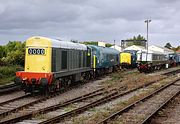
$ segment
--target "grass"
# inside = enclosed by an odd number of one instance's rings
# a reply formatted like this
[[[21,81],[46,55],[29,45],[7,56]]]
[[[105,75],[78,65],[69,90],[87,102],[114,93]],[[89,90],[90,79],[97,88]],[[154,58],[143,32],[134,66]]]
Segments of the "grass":
[[[135,71],[130,71],[126,72],[118,71],[120,72],[116,72],[109,75],[111,78],[110,80],[105,81],[101,83],[105,88],[113,87],[117,87],[122,88],[121,90],[128,88],[127,87],[125,84],[123,84],[124,79],[125,80],[129,80],[132,76],[132,74],[134,78],[135,76],[139,75],[139,72]]]
[[[75,109],[77,107],[75,105],[71,104],[69,105],[63,109],[65,110],[63,111],[67,112]]]
[[[15,77],[16,76],[12,76],[12,77],[0,79],[0,85],[3,85],[13,82],[13,81]]]
[[[13,81],[15,77],[15,73],[18,71],[22,71],[24,69],[20,66],[16,65],[11,65],[13,66],[1,66],[0,69],[0,85],[3,85],[8,83],[13,82]]]

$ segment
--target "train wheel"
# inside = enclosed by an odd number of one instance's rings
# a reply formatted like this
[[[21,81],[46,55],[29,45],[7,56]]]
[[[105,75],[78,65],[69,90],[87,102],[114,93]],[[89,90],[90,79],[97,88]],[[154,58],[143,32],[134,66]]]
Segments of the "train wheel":
[[[65,89],[66,89],[70,86],[72,82],[71,79],[70,80],[67,76],[63,81],[62,83],[62,87]]]
[[[91,80],[91,75],[89,71],[87,74],[87,77],[88,81]]]
[[[61,85],[61,81],[58,79],[56,79],[55,82],[55,88],[56,86],[55,91],[60,91]]]
[[[50,89],[47,85],[45,88],[45,96],[48,96],[50,93]]]

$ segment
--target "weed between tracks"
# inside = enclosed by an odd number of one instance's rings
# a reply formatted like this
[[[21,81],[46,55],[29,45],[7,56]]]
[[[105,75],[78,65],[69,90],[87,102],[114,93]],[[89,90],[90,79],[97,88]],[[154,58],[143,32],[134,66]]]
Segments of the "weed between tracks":
[[[94,124],[98,122],[104,118],[108,117],[111,114],[123,108],[131,103],[132,103],[137,100],[145,96],[153,91],[158,88],[164,85],[168,82],[174,80],[173,77],[162,81],[160,81],[157,83],[155,83],[148,88],[148,91],[147,89],[141,90],[142,93],[138,95],[134,95],[134,96],[124,101],[122,101],[118,103],[114,106],[101,108],[100,110],[96,108],[94,112],[88,111],[86,115],[84,115],[79,116],[81,117],[73,118],[73,123],[76,124],[81,123],[90,124]],[[125,80],[127,89],[131,89],[137,86],[145,84],[148,82],[155,81],[164,77],[162,76],[148,76],[148,77],[144,75],[145,76],[141,76],[137,75],[138,77],[139,78],[135,77],[134,79],[130,79],[130,80],[129,84],[127,80]],[[115,81],[116,87],[119,86]],[[137,83],[132,83],[132,81],[134,81]],[[119,123],[119,119],[118,122],[116,123]],[[123,83],[122,81],[121,83]],[[113,84],[112,82],[111,84]],[[121,85],[122,87],[122,84]]]
[[[75,105],[71,104],[69,105],[63,109],[65,110],[63,111],[67,112],[75,109],[77,107]]]

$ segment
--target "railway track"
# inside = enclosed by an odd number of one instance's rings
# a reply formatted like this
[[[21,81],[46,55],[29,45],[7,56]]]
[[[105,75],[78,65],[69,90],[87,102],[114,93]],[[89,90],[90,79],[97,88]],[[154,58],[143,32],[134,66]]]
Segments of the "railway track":
[[[103,104],[109,101],[111,101],[117,98],[121,97],[134,91],[141,88],[144,88],[145,86],[141,87],[139,87],[123,93],[114,92],[116,93],[110,93],[109,95],[97,100],[90,103],[84,106],[80,107],[68,112],[62,114],[57,116],[52,117],[52,118],[48,118],[48,116],[46,117],[49,119],[47,119],[43,121],[38,123],[38,124],[42,124],[55,123],[59,121],[64,119],[65,117],[72,116],[76,113],[77,114],[78,114],[85,111],[90,108],[95,107],[101,104]],[[146,87],[150,85],[151,84],[147,84]],[[59,112],[58,110],[57,112]]]
[[[54,97],[59,94],[58,92],[55,96],[54,94],[50,96],[41,98],[30,97],[32,96],[29,94],[24,95],[24,93],[19,93],[19,91],[17,92],[11,92],[11,95],[10,93],[6,94],[3,95],[5,96],[0,96],[0,118],[10,114],[10,113],[21,110],[26,107],[28,107],[38,103],[52,97]],[[19,88],[19,86],[13,83],[14,84],[5,85],[1,87],[0,88],[1,89],[7,92],[3,92],[3,93],[10,92],[9,88],[10,89],[14,89],[14,87],[18,86]],[[80,85],[84,84],[82,83],[77,86],[72,87],[67,89],[60,92],[61,93],[65,92],[79,86]],[[17,94],[16,96],[13,94]]]
[[[7,93],[15,91],[20,90],[20,85],[14,84],[16,83],[11,83],[11,84],[0,86],[0,95],[7,94]]]
[[[171,73],[176,73],[180,70],[180,66],[177,67],[166,69],[160,71],[154,72],[161,75],[171,75]]]
[[[39,119],[33,120],[25,120],[26,119],[30,118],[34,118],[35,116],[43,113],[45,114],[52,113],[49,111],[55,111],[53,110],[61,109],[63,107],[67,107],[67,106],[75,103],[79,104],[76,102],[81,102],[87,99],[94,97],[94,95],[97,96],[97,94],[100,95],[99,93],[88,95],[82,96],[78,98],[73,99],[69,101],[55,105],[45,108],[36,111],[32,111],[28,113],[26,113],[17,117],[12,118],[7,120],[5,120],[1,122],[0,123],[4,124],[7,123],[11,123],[18,122],[22,120],[23,120],[24,123],[32,123],[30,122],[37,123],[43,123],[41,124],[48,123],[54,123],[59,121],[59,120],[64,118],[75,114],[76,113],[80,113],[92,107],[94,107],[101,104],[112,100],[125,95],[134,91],[138,90],[138,89],[146,87],[158,81],[153,81],[146,84],[147,85],[142,85],[133,89],[127,91],[122,93],[120,93],[116,90],[112,90],[112,92],[107,92],[109,93],[105,96],[99,99],[89,103],[84,106],[80,107],[77,108],[54,117],[47,120],[42,120],[44,119],[38,120]],[[162,80],[161,78],[160,80]]]
[[[99,89],[94,91],[90,93],[85,94],[81,96],[77,97],[73,99],[71,99],[65,102],[57,104],[57,105],[50,106],[42,109],[40,109],[36,111],[35,110],[33,111],[31,107],[28,111],[27,109],[25,113],[24,111],[24,114],[18,117],[12,118],[8,120],[2,121],[0,121],[0,124],[13,123],[17,121],[23,120],[24,119],[29,118],[35,115],[36,114],[42,113],[50,111],[54,109],[61,108],[61,107],[69,105],[75,102],[84,100],[90,98],[95,97],[100,95],[105,94],[109,92],[114,91],[115,93],[115,89],[108,90],[110,91],[103,89],[105,88],[101,88]]]
[[[13,99],[8,100],[4,102],[1,102],[0,105],[0,119],[5,116],[9,114],[18,110],[24,109],[23,108],[36,103],[37,102],[41,101],[42,99],[43,98],[31,97],[31,95],[29,94],[25,95],[22,96],[18,97],[17,97]]]
[[[176,69],[178,70],[175,70],[168,72],[163,73],[162,75],[171,76],[169,75],[174,75],[180,73],[180,69]]]
[[[164,124],[178,124],[180,122],[179,118],[180,119],[179,117],[180,113],[180,94],[176,96],[170,101],[166,104],[159,110],[148,119],[145,123],[146,124],[146,123],[149,124],[161,124],[159,123]]]
[[[105,124],[116,121],[114,122],[131,123],[143,124],[145,123],[161,108],[169,101],[177,95],[180,91],[180,84],[176,85],[177,82],[180,81],[180,78],[178,78],[178,79],[160,88],[140,99],[136,101],[135,101],[117,112],[112,114],[108,117],[98,123],[99,124]],[[153,105],[157,106],[154,108],[150,106],[155,106]],[[167,95],[164,95],[165,94]]]
[[[42,102],[51,98],[53,98],[60,95],[61,94],[71,90],[71,89],[79,87],[81,85],[83,85],[83,83],[78,84],[80,85],[75,85],[69,88],[62,90],[61,91],[56,93],[52,93],[51,95],[47,96],[32,96],[31,94],[27,94],[20,96],[18,96],[14,98],[6,100],[7,101],[0,102],[0,118],[5,116],[13,112],[21,110],[24,108],[26,108],[35,104]],[[96,90],[98,91],[101,89]],[[101,91],[103,89],[102,87]]]
[[[55,105],[42,109],[36,110],[30,110],[30,113],[29,111],[24,114],[17,117],[11,118],[7,119],[9,120],[4,120],[0,121],[0,123],[12,123],[20,121],[25,119],[35,117],[33,116],[41,113],[45,113],[58,108],[60,107],[61,109],[62,105],[72,104],[70,101],[79,102],[74,99],[71,99],[73,100],[67,101],[67,102]],[[33,100],[30,102],[26,104],[21,105],[17,107],[15,104],[13,108],[10,103],[8,106],[6,106],[9,102],[13,102],[14,100],[8,101],[5,102],[1,104],[0,102],[0,105],[4,106],[11,108],[10,110],[4,109],[7,111],[1,111],[1,117],[7,116],[8,115],[13,112],[18,111],[20,111],[21,114],[23,112],[19,110],[21,110],[26,107],[27,108],[38,103],[46,100],[51,97],[55,97],[54,96],[50,96],[46,98],[45,97],[40,99],[34,100]],[[90,95],[90,96],[86,94],[88,96],[88,97],[84,97],[86,96],[79,96],[82,98],[79,100],[88,99],[90,97],[93,97],[93,95]],[[107,96],[110,97],[111,95],[114,96],[116,94],[118,94],[117,90],[116,92],[111,93]],[[124,94],[125,94],[142,87],[137,87],[139,88],[136,88],[132,90],[122,94],[120,96]],[[26,99],[26,97],[29,97],[29,95],[26,96],[25,95],[23,99]],[[150,82],[147,86],[153,83],[155,82]],[[23,98],[17,98],[15,101],[21,99]],[[77,110],[74,112],[78,111],[82,111],[80,110]],[[144,87],[146,86],[141,86]],[[23,101],[25,100],[21,100]],[[100,103],[101,105],[101,102]]]

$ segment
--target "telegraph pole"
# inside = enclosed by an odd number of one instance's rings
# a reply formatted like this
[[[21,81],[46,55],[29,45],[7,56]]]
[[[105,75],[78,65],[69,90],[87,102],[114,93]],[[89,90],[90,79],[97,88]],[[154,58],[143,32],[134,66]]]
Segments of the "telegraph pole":
[[[144,21],[146,22],[144,23],[147,23],[147,39],[146,37],[147,41],[147,48],[146,46],[147,52],[146,57],[146,61],[147,63],[148,51],[148,32],[149,34],[148,30],[149,31],[148,27],[149,29],[149,23],[152,21],[148,19]]]

